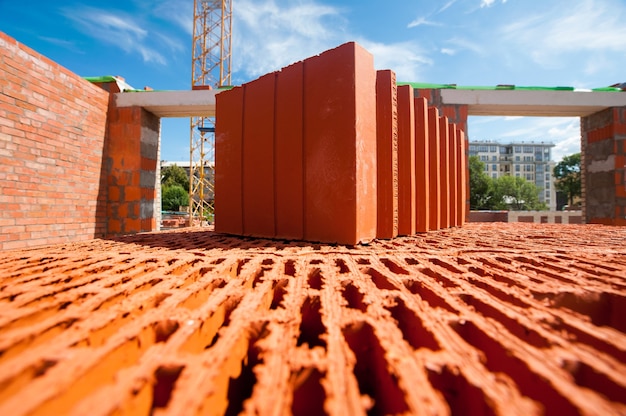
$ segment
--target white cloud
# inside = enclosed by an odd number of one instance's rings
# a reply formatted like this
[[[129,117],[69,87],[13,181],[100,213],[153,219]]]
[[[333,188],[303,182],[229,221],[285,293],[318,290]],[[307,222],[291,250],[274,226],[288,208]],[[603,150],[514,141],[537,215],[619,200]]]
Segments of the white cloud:
[[[237,12],[233,17],[237,35],[233,39],[233,50],[236,51],[235,71],[242,71],[248,75],[254,77],[277,69],[343,43],[345,38],[340,31],[344,23],[337,8],[309,2],[300,2],[296,5],[284,6],[279,7],[274,0],[257,1],[242,0],[237,3]]]
[[[600,0],[583,0],[574,7],[565,7],[561,5],[551,11],[544,10],[539,14],[532,15],[504,26],[502,32],[505,41],[517,45],[515,49],[517,53],[530,55],[533,60],[544,67],[562,67],[571,64],[563,61],[564,54],[584,53],[583,61],[578,61],[577,65],[587,69],[588,74],[599,71],[594,61],[602,57],[602,53],[615,53],[624,57],[626,53],[626,26],[623,22],[626,17],[623,9]]]
[[[495,1],[496,0],[481,0],[480,8],[489,7],[491,7]],[[502,0],[503,5],[507,0]]]
[[[429,21],[424,17],[419,17],[407,24],[407,28],[411,28],[416,27],[423,25],[428,26],[441,26],[441,24],[436,22]]]
[[[456,50],[449,48],[443,48],[439,51],[443,54],[449,55],[452,56],[456,54]]]
[[[424,67],[434,64],[431,59],[427,57],[427,54],[423,53],[418,45],[412,42],[404,42],[392,44],[379,43],[361,39],[358,43],[374,55],[376,69],[392,69],[396,74],[397,81],[418,81],[422,79],[420,70]]]
[[[484,47],[477,43],[464,38],[456,37],[444,41],[448,44],[450,44],[460,49],[465,50],[469,50],[476,53],[480,55],[484,55]]]
[[[155,6],[153,6],[154,11],[153,14],[158,17],[172,22],[185,31],[188,35],[192,35],[193,31],[193,1],[167,0],[163,0]]]
[[[392,69],[399,80],[414,81],[420,79],[420,69],[433,63],[416,43],[411,41],[391,43],[384,43],[372,41],[357,34],[347,32],[347,24],[342,9],[317,3],[313,0],[305,0],[278,6],[276,0],[239,0],[237,4],[237,12],[233,17],[237,35],[234,39],[234,73],[239,72],[249,79],[235,80],[235,83],[243,82],[317,54],[346,42],[355,40],[362,46],[374,55],[376,67],[380,69]]]
[[[166,64],[165,58],[156,50],[147,45],[148,35],[148,31],[140,26],[140,22],[130,16],[120,12],[117,13],[96,8],[83,6],[83,7],[66,8],[61,10],[62,14],[74,22],[83,33],[105,43],[111,44],[120,48],[128,53],[139,53],[145,62],[153,62],[161,64]]]
[[[436,12],[439,13],[440,13],[446,10],[452,6],[458,0],[451,0],[449,1]]]

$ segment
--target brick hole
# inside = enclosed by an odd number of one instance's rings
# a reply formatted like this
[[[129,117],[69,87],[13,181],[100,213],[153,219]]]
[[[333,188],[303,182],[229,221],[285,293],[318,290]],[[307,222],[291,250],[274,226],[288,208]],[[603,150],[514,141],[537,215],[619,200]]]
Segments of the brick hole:
[[[563,275],[571,275],[570,269],[565,271],[560,273],[562,274],[552,272],[541,267],[544,265],[532,259],[528,259],[521,257],[515,257],[516,260],[525,264],[524,268],[531,271],[536,273],[540,276],[544,277],[548,277],[564,283],[576,285],[581,284],[577,281],[566,277]]]
[[[460,286],[454,282],[450,279],[444,276],[440,273],[427,267],[422,267],[424,268],[420,268],[420,272],[425,275],[432,278],[442,285],[446,288],[457,288]]]
[[[519,298],[513,295],[507,293],[479,279],[474,278],[469,275],[468,279],[471,284],[486,291],[491,295],[506,303],[509,303],[515,306],[526,309],[530,308],[530,305],[523,301]]]
[[[525,289],[527,287],[522,284],[509,277],[490,271],[488,272],[483,268],[472,266],[470,266],[468,270],[473,273],[479,276],[484,277],[492,278],[494,280],[498,282],[503,283],[509,286],[516,286]],[[484,263],[488,266],[490,266],[489,262]]]
[[[166,342],[179,328],[179,324],[176,320],[168,319],[154,324],[155,338],[156,343]]]
[[[214,265],[218,265],[223,263],[226,259],[224,258],[219,258],[217,259],[212,261],[211,264]]]
[[[7,346],[4,350],[0,350],[0,364],[19,354],[28,348],[33,348],[46,342],[61,334],[74,325],[79,319],[75,318],[69,318],[50,326],[35,334],[32,333],[20,339],[16,340],[14,344]]]
[[[0,328],[0,334],[2,334],[13,329],[25,327],[45,320],[52,316],[56,315],[58,311],[66,309],[72,303],[68,302],[59,302],[55,305],[50,305],[18,318],[8,323]]]
[[[242,268],[243,268],[245,264],[247,264],[250,260],[249,258],[245,258],[243,259],[238,259],[237,261],[237,265],[235,273],[236,276],[240,276]]]
[[[22,370],[20,373],[13,377],[0,383],[0,403],[1,403],[8,399],[18,392],[34,379],[45,375],[50,368],[54,367],[57,363],[57,361],[49,359],[42,359],[27,368]]]
[[[262,265],[272,265],[274,264],[274,260],[270,258],[265,258],[264,260],[263,258]]]
[[[509,376],[515,383],[521,393],[543,405],[547,414],[578,414],[578,411],[569,400],[561,395],[548,380],[533,372],[523,360],[515,356],[501,344],[488,335],[471,321],[456,322],[452,326],[456,333],[468,343],[484,354],[486,367],[493,372],[500,372]]]
[[[408,342],[414,349],[426,348],[435,351],[442,349],[432,333],[424,327],[423,323],[419,316],[412,310],[408,308],[402,299],[396,298],[396,305],[392,307],[385,307],[391,314],[393,318],[397,322],[398,326],[402,333],[404,340]]]
[[[227,416],[233,416],[238,415],[242,412],[245,401],[252,396],[254,386],[257,381],[254,371],[255,367],[263,363],[262,352],[258,342],[268,335],[267,323],[264,323],[262,329],[257,333],[252,335],[248,345],[247,352],[241,363],[241,370],[239,374],[236,378],[230,378],[228,385],[228,392],[227,394],[228,406],[224,414]]]
[[[521,340],[537,348],[547,348],[551,346],[551,343],[544,337],[536,331],[521,324],[521,323],[505,314],[491,305],[486,303],[470,294],[460,294],[459,297],[469,306],[473,307],[475,311],[486,317],[490,318],[500,323],[512,334]]]
[[[371,325],[364,322],[349,325],[343,329],[343,335],[356,360],[353,371],[358,383],[359,389],[362,395],[366,395],[373,399],[373,407],[367,410],[368,415],[375,415],[408,413],[409,409],[405,401],[405,395],[399,386],[396,376],[390,373],[384,351]]]
[[[354,309],[360,310],[362,312],[366,312],[367,308],[367,304],[364,303],[364,296],[354,284],[349,282],[343,285],[342,294],[343,297],[346,301],[349,308]]]
[[[550,269],[555,271],[559,273],[570,274],[570,269],[558,266],[549,261],[539,261],[534,258],[530,258],[519,256],[516,257],[514,257],[514,260],[523,263],[532,265],[536,267],[542,267]]]
[[[178,262],[178,259],[176,258],[171,259],[167,260],[167,264],[170,266],[171,266],[177,262]]]
[[[335,259],[335,264],[338,268],[339,269],[339,273],[342,274],[349,273],[350,270],[345,261],[346,260],[340,259]]]
[[[430,258],[428,259],[431,263],[444,268],[449,271],[456,274],[463,274],[464,272],[453,265],[443,261],[437,258]]]
[[[394,284],[389,281],[387,277],[382,274],[382,273],[375,269],[370,267],[365,270],[365,273],[370,276],[373,282],[378,289],[387,290],[399,290]]]
[[[323,323],[321,312],[321,302],[319,296],[307,297],[303,304],[300,311],[301,321],[299,328],[299,335],[297,341],[297,346],[301,346],[307,343],[309,348],[319,346],[325,349],[326,347],[326,341],[322,337],[326,332],[326,328]]]
[[[565,370],[569,372],[577,385],[593,390],[612,401],[622,403],[626,403],[626,388],[617,383],[602,372],[588,364],[580,361],[566,361],[563,366]]]
[[[470,383],[464,375],[460,373],[458,369],[445,366],[439,371],[427,368],[427,372],[429,381],[433,387],[442,393],[452,415],[459,415],[463,414],[470,415],[496,415],[495,411],[491,407],[482,389]]]
[[[265,275],[265,271],[269,269],[266,268],[260,268],[255,271],[252,282],[252,288],[254,288],[264,280],[263,278]]]
[[[463,258],[461,257],[459,257],[456,259],[458,264],[463,265],[468,265],[472,263],[470,261]]]
[[[157,308],[162,302],[170,296],[171,296],[171,293],[159,293],[153,297],[153,303],[152,307],[154,308]]]
[[[403,268],[393,261],[389,259],[385,258],[381,258],[380,260],[392,273],[400,275],[407,275],[410,273],[405,269]]]
[[[323,262],[323,260],[321,259],[313,259],[309,261],[309,264],[313,265],[322,264]]]
[[[286,279],[281,279],[283,280],[273,282],[273,288],[272,286],[273,294],[272,302],[269,309],[273,310],[278,308],[282,302],[287,291],[287,286],[289,281]]]
[[[560,308],[565,308],[588,317],[595,326],[609,326],[623,333],[626,333],[626,301],[625,297],[614,293],[582,292],[584,293],[560,292],[554,297],[553,302],[554,306]]]
[[[154,382],[152,396],[151,412],[158,408],[166,408],[169,403],[177,381],[185,366],[159,366],[154,373]]]
[[[357,264],[362,265],[368,265],[370,264],[370,260],[366,258],[359,258],[356,260]]]
[[[284,273],[285,275],[294,277],[296,273],[295,266],[295,261],[293,260],[287,260],[284,265]]]
[[[319,268],[316,268],[309,272],[307,281],[310,288],[317,290],[321,290],[322,289],[323,281],[324,278]]]
[[[510,265],[512,264],[512,260],[508,258],[499,256],[494,258],[496,259],[495,260],[501,263],[504,263]]]
[[[411,257],[407,257],[403,260],[409,265],[418,265],[421,263],[418,260]]]
[[[437,294],[421,282],[417,281],[413,281],[409,280],[404,282],[406,288],[413,294],[417,295],[423,300],[427,302],[431,307],[436,308],[441,308],[453,313],[456,314],[459,312],[449,304],[444,298]]]
[[[325,375],[315,368],[308,368],[296,372],[292,372],[291,377],[294,392],[291,410],[293,415],[323,415],[327,414],[324,409],[324,405],[326,398],[326,394],[321,382]]]

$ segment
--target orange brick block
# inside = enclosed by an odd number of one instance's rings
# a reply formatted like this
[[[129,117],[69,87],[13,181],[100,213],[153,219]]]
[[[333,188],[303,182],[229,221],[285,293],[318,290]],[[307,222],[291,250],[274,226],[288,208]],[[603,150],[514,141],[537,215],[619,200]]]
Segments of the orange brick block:
[[[450,166],[449,159],[449,141],[448,118],[444,116],[439,118],[440,144],[440,168],[441,202],[440,210],[441,214],[441,228],[450,228],[450,177],[449,170]]]
[[[276,80],[275,125],[275,182],[276,238],[303,239],[304,235],[304,208],[303,204],[304,192],[303,184],[304,176],[303,143],[302,139],[303,125],[303,63],[299,62],[281,70]]]
[[[305,240],[352,244],[373,239],[376,234],[376,103],[375,97],[376,79],[372,55],[355,43],[348,43],[305,61],[304,82],[304,203],[305,209],[304,234]]]
[[[416,228],[416,211],[415,204],[416,200],[415,161],[415,115],[413,89],[410,85],[398,86],[398,205],[398,210],[399,216],[398,227],[399,235],[410,235],[415,234]]]
[[[415,112],[415,126],[416,138],[415,142],[416,190],[416,201],[415,205],[416,211],[416,232],[427,232],[430,228],[430,179],[429,134],[428,111],[427,102],[425,98],[417,98],[414,100]]]
[[[441,228],[441,159],[440,151],[441,145],[440,141],[439,114],[436,108],[428,107],[429,157],[429,171],[430,175],[429,184],[429,228],[432,230],[437,230]]]
[[[398,118],[396,76],[392,71],[377,71],[376,89],[377,109],[377,190],[378,194],[377,205],[377,238],[389,239],[398,236]]]

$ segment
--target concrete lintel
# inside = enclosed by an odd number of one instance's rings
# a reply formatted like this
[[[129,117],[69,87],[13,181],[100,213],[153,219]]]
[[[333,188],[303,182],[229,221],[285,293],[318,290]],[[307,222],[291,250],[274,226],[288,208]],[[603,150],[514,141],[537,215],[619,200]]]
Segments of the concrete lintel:
[[[194,116],[211,117],[215,117],[215,96],[221,90],[191,90],[189,91],[157,91],[135,92],[123,92],[115,94],[115,102],[118,107],[132,107],[136,106],[141,107],[159,117],[190,117]]]
[[[555,91],[497,90],[465,90],[441,89],[442,104],[459,105],[468,105],[468,114],[482,116],[546,116],[579,117],[587,116],[610,107],[621,107],[626,106],[626,93],[614,92]]]

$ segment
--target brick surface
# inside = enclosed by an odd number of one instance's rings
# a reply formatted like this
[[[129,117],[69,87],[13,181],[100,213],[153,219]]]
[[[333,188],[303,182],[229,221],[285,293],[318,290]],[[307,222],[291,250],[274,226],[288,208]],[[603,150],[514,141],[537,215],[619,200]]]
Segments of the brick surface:
[[[428,110],[427,103],[425,98],[417,98],[414,100],[415,112],[416,136],[415,148],[416,178],[416,201],[415,205],[416,211],[416,232],[427,232],[430,228],[430,182],[432,178],[430,174],[430,166],[431,162],[430,158],[429,137],[430,133],[428,119]]]
[[[594,225],[528,224],[469,224],[465,226],[356,247],[283,243],[269,240],[228,237],[208,231],[174,231],[6,252],[0,262],[0,414],[14,415],[39,414],[263,414],[484,414],[623,414],[626,410],[626,279],[626,229]]]
[[[415,150],[415,118],[413,88],[408,85],[403,85],[398,87],[398,195],[399,235],[410,235],[415,234],[416,228],[416,195]]]

